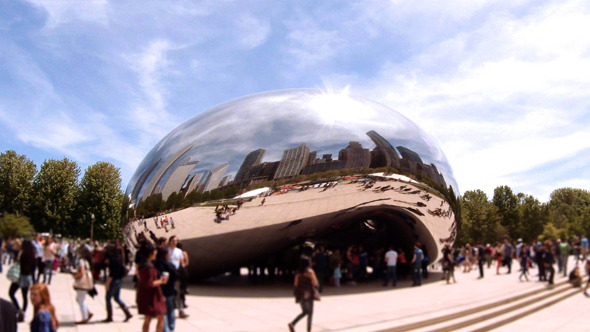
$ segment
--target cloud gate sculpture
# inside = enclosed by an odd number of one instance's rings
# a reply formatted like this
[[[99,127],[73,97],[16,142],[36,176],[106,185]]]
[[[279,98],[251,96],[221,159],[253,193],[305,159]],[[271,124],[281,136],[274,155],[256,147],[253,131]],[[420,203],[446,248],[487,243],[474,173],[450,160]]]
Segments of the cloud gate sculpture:
[[[380,104],[345,94],[306,89],[268,92],[245,97],[220,105],[202,113],[173,130],[148,153],[131,179],[126,192],[128,221],[124,228],[125,239],[132,249],[140,241],[176,235],[191,258],[189,269],[192,278],[208,277],[253,264],[278,266],[284,263],[288,252],[306,242],[344,249],[351,245],[361,245],[368,250],[392,244],[410,254],[414,243],[420,242],[429,253],[432,262],[436,259],[443,245],[454,241],[458,224],[457,186],[446,158],[434,139],[402,115]]]

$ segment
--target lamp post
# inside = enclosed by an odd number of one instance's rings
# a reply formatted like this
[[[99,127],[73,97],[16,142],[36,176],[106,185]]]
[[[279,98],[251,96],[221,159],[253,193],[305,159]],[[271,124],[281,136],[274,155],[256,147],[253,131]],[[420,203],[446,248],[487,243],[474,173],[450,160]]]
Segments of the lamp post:
[[[93,242],[93,235],[94,221],[95,217],[93,213],[90,214],[91,220],[91,235],[90,233],[91,242]]]

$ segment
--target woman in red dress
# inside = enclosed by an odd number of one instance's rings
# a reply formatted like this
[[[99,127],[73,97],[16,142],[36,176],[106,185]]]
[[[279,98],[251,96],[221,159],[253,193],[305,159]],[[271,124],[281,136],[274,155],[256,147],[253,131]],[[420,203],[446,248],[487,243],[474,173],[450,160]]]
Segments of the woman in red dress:
[[[139,255],[143,256],[142,262],[139,266],[137,272],[138,282],[136,294],[136,300],[139,314],[144,314],[144,321],[142,329],[143,332],[148,332],[152,318],[157,318],[156,332],[162,332],[164,327],[164,315],[166,312],[165,298],[159,285],[166,284],[168,276],[159,277],[156,269],[152,263],[156,257],[157,249],[150,243],[145,242],[139,250]]]

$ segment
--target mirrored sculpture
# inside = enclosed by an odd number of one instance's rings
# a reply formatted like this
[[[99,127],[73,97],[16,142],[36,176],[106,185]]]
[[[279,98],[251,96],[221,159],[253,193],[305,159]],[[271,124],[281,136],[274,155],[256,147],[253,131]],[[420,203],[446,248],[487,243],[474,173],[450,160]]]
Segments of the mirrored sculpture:
[[[141,239],[152,241],[160,237],[177,236],[190,256],[190,275],[194,278],[211,276],[253,264],[275,270],[290,266],[291,248],[309,242],[343,250],[352,245],[361,245],[368,250],[392,245],[410,254],[415,242],[421,243],[434,263],[443,244],[453,242],[457,231],[458,188],[446,158],[434,139],[402,115],[380,104],[346,94],[305,89],[267,92],[242,98],[220,105],[202,113],[173,130],[148,153],[131,179],[126,192],[129,222],[124,227],[125,240],[132,249]]]

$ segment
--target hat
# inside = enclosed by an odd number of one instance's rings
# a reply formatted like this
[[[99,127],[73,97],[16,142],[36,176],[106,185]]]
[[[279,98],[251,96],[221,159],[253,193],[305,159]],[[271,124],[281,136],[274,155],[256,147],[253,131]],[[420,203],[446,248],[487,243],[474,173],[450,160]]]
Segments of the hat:
[[[516,241],[518,242],[522,242],[522,238],[520,238]]]

